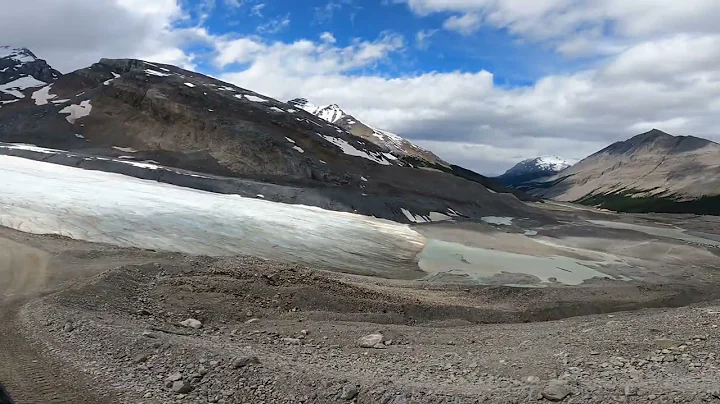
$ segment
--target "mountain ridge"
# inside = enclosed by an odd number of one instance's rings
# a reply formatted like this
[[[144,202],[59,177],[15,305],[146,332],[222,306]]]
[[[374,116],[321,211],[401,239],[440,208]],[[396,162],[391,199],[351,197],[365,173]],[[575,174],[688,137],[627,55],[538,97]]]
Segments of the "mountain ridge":
[[[440,165],[448,168],[449,164],[430,151],[416,145],[404,138],[393,133],[379,129],[367,124],[346,112],[337,104],[330,104],[326,106],[318,106],[310,102],[305,98],[296,98],[287,102],[288,104],[296,106],[331,123],[335,124],[353,134],[375,144],[399,158],[407,157],[416,160],[415,163],[421,165],[425,162],[431,166],[436,165]]]
[[[564,201],[585,203],[616,210],[630,209],[635,212],[654,211],[658,209],[675,212],[686,211],[691,213],[720,214],[720,205],[714,208],[704,201],[698,211],[691,202],[720,195],[720,144],[706,139],[692,136],[673,136],[656,128],[623,141],[616,142],[589,156],[564,171],[537,184],[529,184],[526,190],[539,197]],[[679,210],[675,204],[681,202],[688,208]]]
[[[0,147],[2,153],[55,161],[89,169],[100,169],[161,181],[167,181],[200,189],[248,195],[249,189],[269,200],[318,206],[327,209],[364,214],[403,222],[428,221],[433,211],[448,218],[456,214],[474,220],[484,215],[531,216],[538,214],[510,195],[487,190],[482,176],[465,178],[448,170],[422,170],[340,127],[288,104],[210,77],[173,66],[132,59],[103,59],[91,66],[61,76],[50,84],[32,89],[32,93],[0,109],[0,142],[33,144],[42,148]]]

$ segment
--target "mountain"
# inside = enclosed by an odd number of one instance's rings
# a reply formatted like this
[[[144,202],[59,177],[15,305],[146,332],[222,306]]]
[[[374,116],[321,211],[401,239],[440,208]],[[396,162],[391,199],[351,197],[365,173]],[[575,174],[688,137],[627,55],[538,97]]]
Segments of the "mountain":
[[[35,88],[42,87],[57,80],[61,74],[57,71],[53,69],[43,60],[38,59],[31,51],[25,48],[18,48],[7,46],[0,46],[0,108],[4,105],[14,103],[21,99],[26,97],[28,92]]]
[[[574,201],[620,211],[637,212],[675,212],[711,214],[720,214],[720,144],[704,139],[691,136],[673,136],[656,129],[627,140],[615,143],[548,179],[536,184],[531,192],[538,196],[564,201]]]
[[[437,165],[438,169],[415,165],[377,145],[296,106],[178,67],[130,59],[103,59],[92,66],[59,76],[48,85],[26,89],[28,95],[0,108],[0,143],[0,153],[16,155],[89,169],[115,172],[204,190],[306,205],[385,218],[403,222],[422,222],[457,216],[475,220],[483,216],[538,216],[538,212],[524,204],[484,177],[456,173],[452,167]],[[15,54],[15,58],[27,57],[27,64],[37,63],[26,55]]]
[[[520,187],[523,183],[555,175],[571,166],[569,162],[556,156],[546,156],[523,160],[514,166],[501,175],[495,178],[497,181],[506,186],[513,187]]]
[[[404,159],[410,164],[423,166],[428,165],[432,166],[439,165],[448,167],[449,165],[433,153],[418,146],[395,134],[375,128],[346,113],[336,104],[324,106],[317,106],[302,98],[298,98],[287,102],[329,122],[333,123],[346,130],[354,135],[373,143],[380,147],[384,151],[390,153],[399,158]]]

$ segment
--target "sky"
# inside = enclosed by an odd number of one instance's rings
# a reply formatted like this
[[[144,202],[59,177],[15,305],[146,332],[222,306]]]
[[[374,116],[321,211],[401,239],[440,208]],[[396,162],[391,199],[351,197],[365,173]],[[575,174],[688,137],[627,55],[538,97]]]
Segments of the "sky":
[[[205,73],[282,101],[300,97],[320,105],[334,103],[364,122],[406,137],[449,161],[488,175],[497,175],[523,159],[549,154],[578,160],[612,143],[655,128],[677,135],[693,135],[720,141],[720,25],[720,0],[314,0],[23,0],[4,5],[0,18],[0,37],[10,45],[25,46],[63,73],[88,66],[103,57],[120,58],[130,57],[171,64]]]

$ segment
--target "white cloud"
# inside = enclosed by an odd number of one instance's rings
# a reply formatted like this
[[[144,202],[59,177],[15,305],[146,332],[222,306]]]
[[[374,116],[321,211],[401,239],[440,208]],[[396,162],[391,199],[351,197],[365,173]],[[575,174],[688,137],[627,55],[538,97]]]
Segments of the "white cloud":
[[[266,6],[266,4],[264,3],[258,3],[260,4],[256,4],[251,7],[251,15],[261,17],[263,16],[262,11]]]
[[[324,42],[331,43],[336,43],[336,39],[332,33],[330,32],[324,32],[320,35],[320,39]]]
[[[421,30],[416,33],[416,46],[421,49],[427,49],[428,45],[429,39],[433,37],[438,31],[436,28],[432,30]]]
[[[285,14],[287,15],[274,19],[273,19],[268,22],[257,27],[257,31],[261,33],[274,34],[282,31],[289,27],[291,21],[290,18],[290,14]]]
[[[172,29],[172,23],[189,19],[176,0],[76,0],[59,2],[55,0],[25,0],[9,2],[3,5],[0,15],[0,37],[16,46],[25,46],[59,70],[65,72],[90,65],[104,57],[114,58],[132,57],[145,58],[192,67],[192,55],[184,51],[184,45],[196,39],[197,31],[190,29]],[[82,23],[67,23],[71,21]]]
[[[272,43],[267,43],[257,38],[244,38],[232,39],[218,38],[216,42],[217,54],[215,61],[217,65],[221,67],[236,63],[252,63],[251,67],[243,73],[247,76],[256,76],[262,80],[263,76],[275,73],[299,76],[344,72],[354,69],[367,66],[380,61],[387,57],[390,53],[403,48],[404,44],[403,38],[395,34],[384,33],[375,41],[357,41],[348,47],[336,47],[326,42],[318,43],[307,40],[301,40],[291,43],[276,42]]]
[[[475,32],[480,28],[481,22],[481,17],[474,13],[466,13],[461,16],[452,16],[445,20],[443,26],[446,30],[458,32],[464,35],[469,35]]]
[[[421,16],[425,16],[435,13],[456,13],[445,22],[445,28],[463,33],[480,24],[503,29],[526,40],[535,41],[549,41],[557,45],[562,53],[585,55],[594,47],[587,36],[588,32],[605,32],[604,39],[596,35],[594,39],[604,41],[603,45],[597,48],[602,55],[612,49],[619,51],[623,48],[611,42],[616,40],[623,44],[629,39],[643,41],[654,37],[681,33],[692,34],[720,33],[720,24],[715,23],[720,17],[720,2],[713,0],[688,0],[678,1],[656,0],[533,0],[404,0],[412,11]]]

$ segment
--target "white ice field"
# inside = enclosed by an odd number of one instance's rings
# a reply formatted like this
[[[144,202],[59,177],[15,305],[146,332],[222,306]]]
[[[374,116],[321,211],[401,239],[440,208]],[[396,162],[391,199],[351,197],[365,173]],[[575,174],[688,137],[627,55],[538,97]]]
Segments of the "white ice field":
[[[328,268],[393,277],[408,277],[397,271],[412,271],[414,258],[424,246],[424,238],[406,225],[359,215],[324,210],[320,208],[271,202],[263,200],[211,193],[110,173],[86,170],[9,156],[0,156],[0,225],[31,233],[64,235],[76,239],[107,243],[122,246],[210,255],[229,255],[244,254]]]

